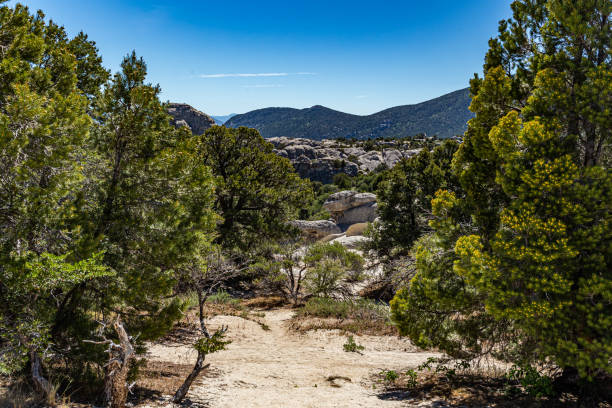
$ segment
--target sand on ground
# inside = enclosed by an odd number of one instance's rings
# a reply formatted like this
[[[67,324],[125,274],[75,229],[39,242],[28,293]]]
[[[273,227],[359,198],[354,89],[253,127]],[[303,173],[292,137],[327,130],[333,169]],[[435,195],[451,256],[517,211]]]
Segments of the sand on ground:
[[[269,326],[269,330],[264,330],[258,323],[235,316],[217,316],[208,320],[209,331],[228,325],[228,337],[232,342],[225,350],[209,355],[206,361],[211,364],[210,370],[216,375],[204,375],[198,384],[194,384],[188,395],[188,405],[194,407],[222,408],[263,407],[267,408],[284,407],[298,408],[321,407],[398,407],[417,406],[408,400],[383,393],[372,380],[372,376],[382,370],[402,370],[419,365],[430,357],[439,357],[439,354],[419,351],[408,340],[390,336],[354,336],[356,342],[365,347],[361,354],[343,351],[347,337],[336,330],[321,330],[298,333],[288,328],[288,323],[294,312],[290,309],[276,309],[262,312],[266,315],[259,320]],[[150,347],[150,358],[157,361],[187,364],[195,363],[196,353],[189,345],[155,344]],[[138,407],[172,407],[168,401]],[[330,376],[344,377],[351,380],[339,379],[333,382],[327,381]]]

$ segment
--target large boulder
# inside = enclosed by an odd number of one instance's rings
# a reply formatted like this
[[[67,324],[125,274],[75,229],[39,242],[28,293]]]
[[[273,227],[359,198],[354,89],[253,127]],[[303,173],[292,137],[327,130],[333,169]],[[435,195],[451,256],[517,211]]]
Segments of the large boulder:
[[[333,221],[329,220],[320,220],[314,221],[300,220],[296,220],[291,222],[291,226],[292,225],[300,230],[305,235],[313,239],[317,240],[333,234],[339,234],[342,232],[338,225],[336,225]]]
[[[367,151],[361,145],[346,145],[334,140],[313,140],[301,138],[275,137],[267,139],[274,147],[275,153],[290,160],[296,171],[301,177],[327,184],[332,182],[335,175],[339,173],[344,173],[350,176],[356,176],[359,172],[367,173],[375,170],[383,165],[391,168],[402,159],[416,154],[419,150],[407,150],[410,146],[398,141],[375,141],[379,149]]]
[[[323,205],[323,207],[331,213],[343,212],[349,209],[369,204],[376,202],[376,195],[372,193],[360,193],[350,190],[345,190],[330,195]]]
[[[352,225],[346,230],[345,235],[350,237],[351,236],[363,236],[368,227],[369,224],[364,222],[365,223],[356,223]]]
[[[365,242],[369,241],[369,238],[362,236],[341,236],[328,242],[332,243],[340,243],[345,247],[349,249],[361,249]]]
[[[377,215],[377,210],[376,195],[371,193],[359,193],[355,191],[345,190],[330,195],[323,205],[323,206],[331,215],[334,220],[344,231],[351,224],[373,222]]]
[[[370,203],[349,209],[341,213],[335,220],[338,225],[343,226],[349,226],[353,224],[371,222],[375,220],[377,216],[377,202]]]

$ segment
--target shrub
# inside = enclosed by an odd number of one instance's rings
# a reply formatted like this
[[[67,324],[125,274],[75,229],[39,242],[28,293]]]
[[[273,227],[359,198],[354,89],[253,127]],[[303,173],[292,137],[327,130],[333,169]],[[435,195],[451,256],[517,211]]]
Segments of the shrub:
[[[327,297],[337,292],[342,292],[346,291],[345,283],[358,281],[362,279],[364,261],[361,256],[348,250],[340,243],[332,244],[317,244],[311,247],[306,254],[304,261],[308,268],[305,284],[310,293],[316,296],[320,296]]]
[[[392,370],[383,370],[382,374],[385,381],[385,382],[390,383],[394,383],[399,377],[399,375],[396,371]]]
[[[355,352],[359,353],[361,351],[365,349],[365,347],[356,343],[352,335],[348,336],[347,341],[343,346],[344,351],[347,352]]]
[[[513,365],[507,374],[506,377],[509,381],[518,382],[526,393],[533,397],[537,398],[548,397],[554,395],[552,378],[548,376],[540,374],[537,369],[529,365],[522,366]]]
[[[316,297],[308,300],[304,306],[298,313],[302,316],[307,316],[325,318],[374,320],[380,320],[389,321],[389,312],[387,306],[369,299],[345,300],[338,300],[322,297]]]
[[[352,185],[352,179],[347,174],[343,173],[339,173],[333,176],[333,184],[334,184],[340,188],[344,189],[346,188],[350,188]]]

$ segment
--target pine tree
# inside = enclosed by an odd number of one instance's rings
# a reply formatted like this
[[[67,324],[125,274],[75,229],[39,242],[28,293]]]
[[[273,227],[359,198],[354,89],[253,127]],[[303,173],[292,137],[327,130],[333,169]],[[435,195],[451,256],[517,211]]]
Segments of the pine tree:
[[[402,160],[392,169],[386,172],[378,186],[377,195],[379,221],[371,231],[372,242],[369,246],[382,257],[394,257],[407,254],[414,243],[418,238],[429,230],[428,221],[431,217],[431,201],[436,191],[442,188],[453,190],[459,186],[451,170],[451,160],[458,147],[458,142],[448,140],[431,150],[424,149],[417,155],[409,159]]]

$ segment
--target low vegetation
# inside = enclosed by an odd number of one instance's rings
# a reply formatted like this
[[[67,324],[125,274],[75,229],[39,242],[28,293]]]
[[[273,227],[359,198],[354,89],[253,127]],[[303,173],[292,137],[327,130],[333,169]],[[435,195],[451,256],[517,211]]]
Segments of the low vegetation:
[[[308,300],[303,307],[297,311],[292,323],[293,328],[300,331],[323,329],[338,329],[342,331],[357,334],[388,335],[397,334],[397,330],[391,323],[388,306],[368,299],[352,299],[340,300],[323,297],[316,297]]]

